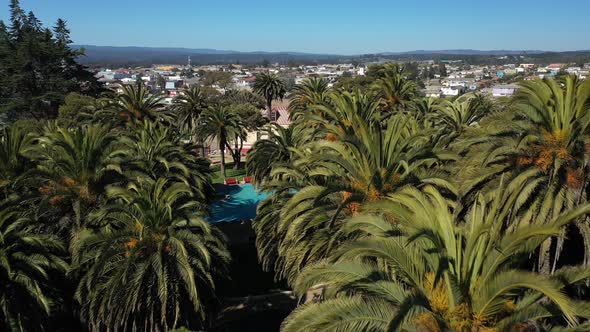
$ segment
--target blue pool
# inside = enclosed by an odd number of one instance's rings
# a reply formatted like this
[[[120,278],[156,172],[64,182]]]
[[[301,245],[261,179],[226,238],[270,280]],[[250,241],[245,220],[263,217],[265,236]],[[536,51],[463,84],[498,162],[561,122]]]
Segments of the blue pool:
[[[254,219],[256,215],[256,210],[258,203],[267,197],[267,193],[261,192],[257,192],[253,185],[249,184],[241,185],[224,186],[222,190],[218,190],[218,194],[222,196],[228,195],[230,197],[226,199],[217,200],[211,203],[210,208],[211,215],[208,219],[209,223],[214,223],[230,221],[241,221]]]

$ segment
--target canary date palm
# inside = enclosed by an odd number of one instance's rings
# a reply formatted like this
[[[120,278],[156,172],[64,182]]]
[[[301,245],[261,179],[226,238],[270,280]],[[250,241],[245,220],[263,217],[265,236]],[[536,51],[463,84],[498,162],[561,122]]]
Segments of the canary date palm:
[[[267,110],[267,114],[269,118],[271,118],[272,106],[272,101],[275,99],[282,99],[285,95],[287,93],[285,84],[277,75],[270,73],[261,73],[257,74],[253,89],[258,94],[265,98]]]
[[[104,112],[110,112],[119,117],[122,122],[129,123],[138,120],[164,120],[168,121],[171,120],[170,114],[164,107],[163,96],[156,94],[151,94],[144,84],[120,84],[121,93],[115,93],[108,106]]]
[[[511,224],[518,225],[522,222],[544,223],[556,215],[588,200],[586,193],[588,169],[588,146],[589,138],[588,125],[590,110],[590,82],[582,81],[572,76],[567,76],[562,81],[540,80],[522,82],[520,90],[516,94],[509,109],[487,120],[477,129],[471,130],[463,140],[458,140],[454,147],[466,152],[465,164],[461,166],[461,172],[466,175],[461,190],[463,196],[469,196],[485,187],[491,188],[496,186],[500,178],[521,190],[515,194],[514,219]],[[546,272],[555,271],[565,239],[563,233],[557,240],[553,250],[549,241],[543,246],[538,268]],[[588,265],[590,254],[589,226],[587,219],[583,218],[575,223],[584,238],[585,249],[584,262]]]
[[[57,305],[61,299],[57,283],[60,279],[64,280],[68,265],[63,258],[65,251],[64,244],[54,235],[38,233],[39,225],[32,220],[16,205],[4,205],[0,211],[0,321],[3,331],[23,331],[42,330],[47,324],[48,320],[56,310]]]
[[[108,188],[109,203],[93,215],[96,223],[104,225],[103,231],[96,233],[86,233],[77,240],[74,246],[73,260],[75,271],[81,276],[75,299],[81,304],[81,314],[92,330],[115,330],[142,329],[152,331],[164,331],[181,326],[204,326],[205,319],[211,315],[215,286],[214,277],[223,275],[230,258],[223,237],[220,232],[203,219],[203,212],[192,198],[192,189],[184,183],[160,178],[156,180],[146,179],[131,183],[125,187],[112,187]]]
[[[306,269],[297,279],[295,290],[301,295],[313,286],[322,285],[325,289],[325,302],[305,304],[288,317],[281,330],[286,332],[316,330],[367,331],[514,331],[533,323],[543,324],[564,323],[570,326],[577,326],[583,318],[588,317],[590,306],[588,302],[575,300],[566,295],[565,289],[590,278],[590,269],[582,267],[568,268],[557,272],[555,276],[542,275],[523,268],[529,255],[551,236],[557,235],[563,226],[590,212],[590,205],[586,204],[560,215],[543,225],[527,225],[507,235],[498,225],[507,217],[506,203],[499,192],[486,196],[480,195],[463,220],[457,220],[454,211],[456,204],[447,200],[435,188],[429,187],[422,191],[410,187],[393,194],[385,200],[373,206],[372,213],[353,218],[342,231],[360,237],[344,244],[330,256],[328,261]]]
[[[436,165],[444,162],[444,156],[433,153],[429,136],[422,136],[414,120],[402,114],[393,116],[383,124],[377,104],[364,97],[347,93],[341,96],[334,95],[332,99],[335,108],[321,107],[326,119],[320,137],[326,137],[294,149],[288,163],[279,164],[270,171],[270,176],[263,188],[279,194],[260,203],[258,216],[254,223],[260,257],[267,267],[272,267],[279,277],[292,281],[304,265],[324,258],[333,248],[333,244],[339,241],[337,232],[344,224],[347,216],[358,214],[365,204],[375,201],[406,186],[420,187],[428,183],[437,184],[452,194],[453,188],[433,171]],[[253,157],[260,152],[255,149],[251,152]]]

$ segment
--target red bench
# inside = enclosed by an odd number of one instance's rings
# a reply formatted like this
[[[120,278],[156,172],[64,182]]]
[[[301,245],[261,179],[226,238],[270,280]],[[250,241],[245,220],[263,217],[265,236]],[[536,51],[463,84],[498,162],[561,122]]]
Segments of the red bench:
[[[244,183],[251,183],[252,181],[252,177],[244,177],[243,180]]]
[[[238,184],[238,180],[235,178],[229,178],[225,179],[225,184],[228,185],[236,185]]]

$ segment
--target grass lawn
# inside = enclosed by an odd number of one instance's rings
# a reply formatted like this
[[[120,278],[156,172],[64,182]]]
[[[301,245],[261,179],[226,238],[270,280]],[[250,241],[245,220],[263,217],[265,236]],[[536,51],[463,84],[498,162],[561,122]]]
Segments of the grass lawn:
[[[233,170],[233,163],[227,163],[226,166],[226,177],[229,178],[238,178],[239,181],[240,179],[246,175],[246,171],[243,167],[243,162],[242,164],[242,168],[237,170]],[[224,182],[224,178],[221,173],[220,170],[220,166],[213,166],[212,168],[213,172],[212,177],[212,182],[215,183],[222,183]]]

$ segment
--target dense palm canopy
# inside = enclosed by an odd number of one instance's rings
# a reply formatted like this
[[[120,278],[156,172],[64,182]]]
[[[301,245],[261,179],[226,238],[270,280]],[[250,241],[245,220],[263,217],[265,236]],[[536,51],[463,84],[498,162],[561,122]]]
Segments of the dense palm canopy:
[[[118,117],[125,122],[129,122],[137,120],[150,120],[152,121],[161,119],[166,120],[170,120],[169,112],[164,111],[163,96],[155,94],[151,94],[143,84],[120,84],[121,93],[116,93],[106,111]]]
[[[75,232],[83,225],[85,216],[89,210],[97,204],[106,184],[111,180],[105,175],[119,168],[114,164],[115,144],[115,138],[110,132],[108,127],[97,125],[87,125],[72,129],[63,128],[50,123],[45,129],[35,148],[35,159],[37,164],[36,176],[31,181],[38,181],[38,190],[44,204],[66,213],[59,218],[59,227],[67,232]]]
[[[590,303],[587,299],[590,271],[590,183],[590,81],[567,75],[523,82],[515,96],[501,100],[477,92],[450,99],[421,98],[419,77],[429,77],[432,70],[416,63],[371,65],[365,75],[306,79],[289,91],[277,74],[257,73],[253,91],[229,90],[230,72],[200,73],[200,82],[181,91],[170,103],[139,81],[103,94],[58,94],[30,100],[12,90],[40,74],[38,66],[17,66],[30,76],[18,77],[10,90],[16,105],[30,105],[33,119],[16,121],[12,116],[2,117],[0,136],[0,330],[19,331],[69,330],[118,331],[220,330],[229,314],[260,308],[250,296],[244,305],[223,307],[235,301],[232,287],[221,282],[230,274],[251,282],[251,273],[236,274],[233,268],[244,262],[242,252],[231,267],[225,237],[209,220],[211,202],[229,191],[214,192],[212,181],[225,177],[225,153],[229,151],[238,174],[246,139],[258,137],[246,158],[246,174],[267,197],[258,206],[255,221],[221,225],[249,238],[245,246],[255,245],[260,265],[280,282],[302,296],[302,304],[282,324],[283,331],[590,331]],[[58,41],[68,58],[66,26],[61,22],[53,35],[13,0],[10,30],[0,23],[4,45],[20,45],[23,29],[38,29],[29,35]],[[261,111],[265,105],[272,120],[272,101],[289,97],[290,126],[268,125]],[[206,144],[221,152],[221,174],[214,176],[212,165],[205,155]],[[197,85],[223,73],[224,92]],[[61,62],[51,70],[78,68],[75,63]],[[7,110],[10,116],[27,111],[19,107]],[[25,40],[31,48],[40,40]],[[241,243],[231,243],[231,248],[244,248]],[[256,235],[254,240],[248,233],[250,225]],[[240,296],[250,291],[240,286]],[[232,196],[223,199],[235,204]]]
[[[169,181],[164,178],[154,179],[141,179],[124,187],[112,187],[108,189],[109,203],[94,215],[97,223],[103,224],[110,230],[81,237],[75,244],[73,259],[76,268],[81,277],[76,296],[82,307],[82,316],[90,325],[92,330],[115,329],[139,329],[153,331],[162,331],[196,322],[203,322],[207,315],[206,304],[214,298],[214,276],[224,270],[229,259],[221,235],[204,220],[196,202],[191,200],[192,190],[186,183]]]
[[[13,126],[9,128],[4,128],[0,133],[0,190],[2,190],[3,200],[13,191],[18,179],[22,179],[26,172],[35,165],[29,159],[31,153],[34,145],[35,136],[26,129],[19,126]]]
[[[71,315],[75,307],[64,307],[69,301],[71,282],[78,283],[82,317],[92,329],[114,328],[120,329],[124,326],[145,326],[152,317],[137,314],[138,309],[155,314],[175,302],[178,307],[162,314],[163,319],[149,322],[154,330],[183,325],[198,328],[206,325],[216,307],[213,289],[215,281],[221,277],[229,258],[222,235],[203,219],[211,193],[209,162],[196,155],[196,146],[182,141],[172,129],[160,123],[145,121],[131,127],[123,134],[118,127],[93,124],[82,124],[63,127],[51,121],[36,132],[17,126],[5,129],[0,141],[6,193],[0,202],[3,208],[0,214],[0,275],[2,279],[0,319],[3,327],[17,331],[42,329],[51,324],[61,324],[52,320],[57,313]],[[145,288],[129,288],[126,277],[103,268],[109,261],[118,267],[131,248],[129,241],[143,238],[149,246],[157,238],[166,255],[160,276],[169,282],[170,292],[163,303],[146,299],[137,300],[137,307],[120,305],[131,299],[132,293],[105,294],[107,288],[143,292]],[[69,257],[67,247],[74,260],[75,271],[66,280],[65,273],[68,268],[64,258]],[[129,237],[114,254],[112,246],[122,233]],[[108,317],[103,315],[106,308],[114,315]],[[147,268],[145,276],[151,276],[154,271]],[[129,263],[137,267],[138,259]],[[122,309],[116,315],[112,308]]]
[[[432,115],[438,108],[439,100],[434,98],[428,97],[416,99],[410,104],[410,114],[420,123],[426,125],[428,124],[424,124],[424,121],[429,121]]]
[[[532,218],[537,223],[544,223],[556,215],[588,200],[586,193],[588,170],[587,145],[588,139],[587,124],[590,107],[590,84],[586,81],[582,82],[574,77],[566,77],[562,83],[550,80],[541,80],[522,83],[522,87],[514,98],[509,109],[483,120],[479,128],[467,131],[463,137],[455,142],[455,148],[468,156],[458,166],[458,171],[468,175],[460,190],[467,199],[482,188],[495,187],[501,176],[513,186],[521,189],[516,195],[512,224],[529,223]],[[544,244],[539,264],[544,271],[555,270],[565,238],[562,234],[557,240],[557,246],[549,253],[550,241]],[[586,249],[584,262],[589,262],[590,244],[588,220],[579,220],[575,223],[583,237]]]
[[[146,121],[141,125],[137,127],[119,140],[119,148],[116,153],[116,157],[119,171],[124,172],[127,178],[133,179],[146,177],[155,180],[162,176],[189,184],[198,200],[202,203],[206,202],[211,191],[210,184],[210,172],[209,163],[206,159],[197,156],[197,146],[182,141],[171,128],[152,122]]]
[[[256,112],[232,112],[233,126],[247,124],[229,134],[257,129],[263,102],[252,93],[229,93],[225,96],[196,87],[188,88],[170,106],[153,86],[146,86],[139,80],[134,84],[115,85],[113,90],[99,85],[93,74],[75,61],[83,51],[69,49],[69,32],[63,20],[59,20],[53,30],[44,27],[32,12],[25,14],[17,0],[11,0],[10,28],[0,21],[0,54],[10,62],[2,65],[8,74],[1,78],[3,107],[0,116],[0,331],[163,331],[186,327],[186,331],[208,329],[215,324],[220,307],[217,297],[219,282],[227,279],[230,257],[224,235],[206,220],[213,195],[210,162],[199,155],[197,143],[215,135],[200,126],[202,115],[208,107],[221,105],[234,110],[234,103],[256,105]]]
[[[314,113],[310,108],[315,105],[321,105],[328,102],[330,89],[329,88],[329,83],[326,79],[320,78],[309,78],[294,87],[289,96],[289,111],[291,119],[295,121],[303,121],[310,115]]]
[[[59,292],[56,286],[59,279],[64,279],[69,265],[61,258],[65,251],[63,243],[56,236],[48,234],[42,234],[38,232],[38,225],[15,206],[3,206],[0,212],[0,322],[3,331],[27,331],[42,330],[51,315],[56,309],[56,302],[60,302]]]
[[[296,288],[301,294],[314,285],[324,285],[328,299],[322,303],[305,305],[293,313],[283,326],[283,331],[333,330],[346,331],[506,331],[525,326],[535,320],[578,325],[578,318],[588,318],[590,306],[586,303],[577,303],[566,296],[565,288],[590,278],[590,270],[582,268],[560,270],[552,277],[524,270],[520,268],[529,255],[548,237],[559,234],[561,227],[578,217],[590,212],[590,205],[584,205],[554,219],[547,224],[524,226],[511,234],[505,235],[499,226],[507,215],[501,195],[480,196],[464,220],[454,220],[453,205],[431,187],[422,192],[409,188],[390,196],[374,210],[376,214],[363,215],[352,220],[343,231],[356,236],[356,240],[343,245],[330,257],[329,262],[311,267],[298,277]]]
[[[369,93],[313,90],[321,85],[309,81],[294,92],[295,102],[290,111],[299,118],[287,129],[275,129],[268,138],[255,145],[248,158],[247,168],[254,174],[261,189],[274,193],[260,204],[254,224],[260,262],[279,279],[286,279],[300,295],[319,286],[325,288],[326,302],[306,305],[294,312],[282,327],[286,331],[332,330],[505,331],[530,327],[571,326],[573,331],[587,326],[589,304],[572,297],[572,289],[583,287],[588,276],[587,265],[590,250],[587,197],[589,82],[566,76],[562,81],[547,80],[526,82],[507,105],[480,94],[467,94],[453,101],[420,99],[405,91],[402,73],[384,68]],[[585,263],[579,267],[566,267],[559,259],[567,248],[566,233],[585,239],[584,257],[569,255],[568,264]],[[397,74],[398,84],[387,87],[383,84]]]
[[[262,141],[250,155],[248,167],[267,179],[264,189],[277,193],[259,205],[259,216],[253,225],[258,234],[257,243],[259,254],[266,267],[273,266],[278,277],[293,279],[303,266],[326,256],[338,241],[337,231],[345,224],[346,217],[359,213],[365,204],[379,199],[408,185],[419,187],[427,183],[435,183],[453,191],[450,185],[429,170],[444,159],[429,148],[429,137],[419,134],[415,121],[403,115],[395,116],[387,120],[383,129],[378,102],[365,96],[346,93],[331,97],[333,105],[318,108],[324,115],[322,128],[316,136],[324,138],[294,147],[283,143],[284,136],[276,143]],[[270,171],[260,166],[259,155],[269,155],[281,151],[282,160]],[[281,135],[289,135],[287,131],[281,131]]]

